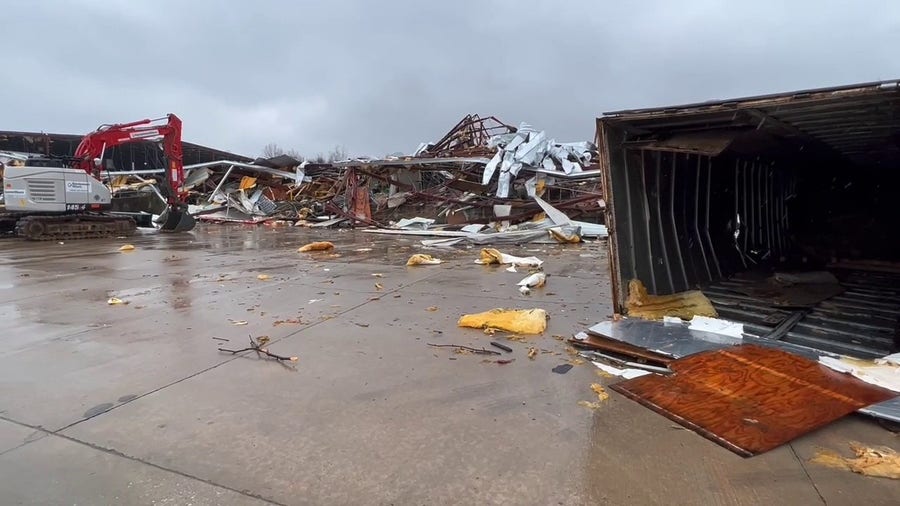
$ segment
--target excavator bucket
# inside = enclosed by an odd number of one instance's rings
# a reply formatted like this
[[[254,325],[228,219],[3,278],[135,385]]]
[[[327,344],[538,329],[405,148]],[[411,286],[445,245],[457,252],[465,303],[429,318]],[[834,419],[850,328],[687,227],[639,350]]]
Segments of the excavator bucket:
[[[160,227],[160,231],[167,232],[183,232],[192,230],[196,224],[194,217],[190,214],[184,208],[176,206],[169,206],[163,214],[156,220]]]

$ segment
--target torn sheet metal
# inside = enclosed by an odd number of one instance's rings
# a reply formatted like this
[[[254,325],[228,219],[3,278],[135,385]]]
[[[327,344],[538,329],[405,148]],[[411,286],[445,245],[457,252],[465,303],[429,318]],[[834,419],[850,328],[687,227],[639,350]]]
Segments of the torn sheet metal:
[[[189,190],[206,182],[212,173],[211,169],[205,167],[197,169],[188,172],[182,187],[185,190]]]
[[[387,235],[397,235],[435,237],[439,237],[444,239],[421,240],[423,246],[452,246],[463,243],[478,245],[489,245],[535,243],[556,243],[553,239],[548,236],[546,229],[509,230],[504,232],[492,232],[474,233],[462,231],[442,230],[404,230],[382,229],[366,229],[364,233]]]
[[[216,223],[229,223],[258,224],[275,219],[269,216],[260,216],[247,214],[234,209],[229,209],[220,211],[197,215],[196,220],[205,221]]]
[[[631,379],[645,375],[652,374],[650,371],[633,368],[620,368],[605,364],[601,362],[592,361],[592,364],[599,369],[609,374],[626,379]]]
[[[696,315],[689,321],[689,329],[694,330],[708,332],[725,335],[739,339],[743,338],[744,328],[743,324],[721,319]]]
[[[655,352],[678,358],[705,351],[714,350],[741,344],[744,340],[735,337],[698,330],[691,330],[687,324],[666,323],[635,319],[621,319],[623,320],[601,322],[589,328],[589,334],[599,335],[640,347]]]
[[[605,225],[572,220],[564,213],[539,197],[535,195],[534,199],[552,222],[557,225],[564,226],[564,225],[576,227],[580,228],[580,235],[584,237],[593,237],[600,238],[608,236],[608,229]]]
[[[260,165],[256,165],[243,162],[224,160],[217,160],[219,161],[206,162],[184,166],[185,171],[189,172],[197,169],[206,168],[231,167],[232,166],[280,177],[298,182],[304,181],[302,171],[291,172],[268,167]],[[145,170],[108,172],[110,176],[123,175],[146,174],[159,174],[165,172],[165,169],[149,169]]]
[[[645,376],[615,384],[611,388],[742,456],[747,457],[768,451],[866,406],[892,398],[897,394],[830,370],[817,363],[792,354],[764,347],[745,345],[721,350],[700,353],[671,362],[668,366],[676,373],[670,376]]]
[[[818,359],[820,363],[838,372],[849,374],[865,382],[900,393],[900,354],[893,354],[881,359],[871,360],[856,359],[849,357],[836,358],[827,356],[823,356]]]
[[[413,218],[405,218],[398,221],[392,226],[396,229],[413,230],[426,230],[435,223],[434,219],[418,217]]]

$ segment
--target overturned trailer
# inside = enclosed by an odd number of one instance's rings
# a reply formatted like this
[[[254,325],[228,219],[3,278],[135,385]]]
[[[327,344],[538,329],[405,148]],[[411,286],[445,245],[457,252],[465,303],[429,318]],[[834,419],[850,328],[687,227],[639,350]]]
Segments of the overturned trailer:
[[[665,295],[699,287],[711,301],[721,317],[744,323],[745,332],[782,341],[787,345],[866,358],[897,352],[900,310],[900,211],[900,81],[887,81],[668,107],[610,112],[597,119],[597,140],[603,184],[607,191],[607,215],[615,310],[627,314],[628,285],[633,280],[640,280],[650,294]],[[828,271],[841,286],[835,293],[793,293],[781,299],[765,292],[764,279],[776,272]]]

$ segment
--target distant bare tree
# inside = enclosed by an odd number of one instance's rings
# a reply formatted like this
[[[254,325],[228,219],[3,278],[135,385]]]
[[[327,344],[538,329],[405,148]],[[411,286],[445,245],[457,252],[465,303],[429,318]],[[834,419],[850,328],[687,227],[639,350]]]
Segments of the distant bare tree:
[[[335,162],[348,159],[346,149],[342,146],[338,145],[329,153],[328,158],[328,162]]]
[[[292,157],[297,160],[301,161],[301,162],[305,160],[305,157],[298,152],[298,151],[291,149],[292,150],[288,150],[285,154]]]
[[[270,143],[265,145],[262,152],[262,157],[266,158],[270,158],[278,156],[285,154],[283,150],[275,143]]]
[[[306,159],[304,156],[294,149],[290,149],[286,151],[275,143],[270,143],[264,146],[261,157],[266,158],[272,158],[277,156],[286,155],[294,158],[302,162]]]

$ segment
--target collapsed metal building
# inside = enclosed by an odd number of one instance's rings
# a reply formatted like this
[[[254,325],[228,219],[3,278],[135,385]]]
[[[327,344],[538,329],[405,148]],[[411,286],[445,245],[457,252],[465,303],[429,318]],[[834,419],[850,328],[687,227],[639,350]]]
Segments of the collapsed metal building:
[[[610,112],[597,119],[597,140],[607,204],[614,306],[618,313],[627,313],[628,281],[640,280],[651,294],[670,294],[700,287],[722,317],[744,323],[748,332],[794,345],[862,357],[877,357],[897,350],[900,315],[900,270],[895,262],[900,261],[900,213],[896,209],[900,194],[900,81],[886,81],[667,107]],[[772,303],[757,287],[761,279],[752,273],[777,269],[830,271],[840,281],[842,292],[811,304]]]

